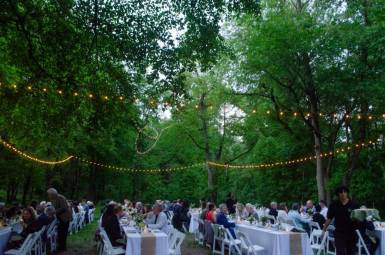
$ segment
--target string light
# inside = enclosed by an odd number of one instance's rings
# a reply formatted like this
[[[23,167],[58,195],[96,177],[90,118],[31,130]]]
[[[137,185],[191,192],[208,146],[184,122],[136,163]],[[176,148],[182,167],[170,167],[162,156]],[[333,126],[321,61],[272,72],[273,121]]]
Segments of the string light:
[[[235,165],[225,164],[214,162],[208,162],[208,164],[214,167],[230,169],[265,169],[279,166],[283,166],[294,165],[300,163],[301,163],[310,161],[318,159],[317,158],[316,154],[312,156],[308,156],[289,160],[285,161],[279,161],[270,163],[252,164]],[[352,149],[351,145],[346,147],[342,148],[320,154],[319,157],[322,158],[331,157],[351,150]],[[361,143],[353,144],[353,148],[354,147],[358,149],[366,147],[369,145],[374,144],[371,140],[366,143]]]
[[[39,163],[49,165],[54,165],[63,164],[71,160],[75,156],[70,156],[62,160],[54,161],[44,160],[31,156],[31,155],[21,151],[15,147],[10,144],[6,142],[0,138],[0,141],[5,147],[19,155],[29,160]]]
[[[355,115],[351,114],[346,114],[344,119],[352,119],[356,116],[357,119],[360,120],[366,119],[370,121],[376,119],[385,119],[385,113],[375,116],[371,114],[369,115],[359,114]],[[280,116],[287,115],[284,113],[291,113],[294,118],[299,116],[299,112],[293,112],[285,110],[278,110],[277,112]],[[322,112],[318,113],[313,113],[328,120],[328,116],[336,118],[339,117],[337,113],[330,114],[326,114]],[[124,96],[116,96],[115,99],[122,102],[124,101]],[[32,92],[34,88],[29,84],[26,88],[27,91]],[[95,98],[94,93],[90,93],[85,96],[91,99]],[[114,99],[106,95],[100,97],[106,101],[107,100]],[[304,114],[307,119],[314,115],[308,112]],[[57,90],[57,94],[61,95],[64,94],[64,90]],[[9,86],[15,89],[19,88],[15,83]],[[74,92],[72,95],[76,97],[80,96],[79,92]],[[156,103],[152,98],[149,104],[153,105]],[[250,111],[254,114],[257,113],[257,109],[253,109]],[[272,112],[270,109],[265,112],[269,116]],[[46,88],[42,88],[42,91],[46,93],[49,90]],[[170,106],[170,102],[165,102],[163,105]],[[200,106],[196,103],[195,107],[197,110]],[[134,102],[139,103],[139,99],[135,99]],[[5,84],[1,83],[0,84],[0,87],[7,87],[5,86],[1,86]],[[212,107],[208,107],[211,109]]]

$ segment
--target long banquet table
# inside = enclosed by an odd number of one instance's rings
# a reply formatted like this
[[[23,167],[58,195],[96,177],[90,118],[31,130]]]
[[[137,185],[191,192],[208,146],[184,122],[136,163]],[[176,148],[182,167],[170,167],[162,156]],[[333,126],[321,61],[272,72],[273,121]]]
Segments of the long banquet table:
[[[237,230],[243,233],[248,237],[252,244],[262,246],[265,250],[260,254],[271,255],[314,255],[310,245],[310,240],[307,233],[295,233],[282,231],[278,231],[269,229],[261,228],[252,225],[242,224],[237,224],[236,226]]]
[[[190,223],[189,227],[189,231],[190,233],[194,233],[198,228],[199,227],[199,223],[198,221],[200,213],[196,212],[192,212],[191,215]]]
[[[3,255],[5,248],[6,250],[7,243],[10,237],[12,230],[12,228],[10,227],[0,228],[0,255]]]
[[[126,226],[122,226],[125,233],[127,239],[126,250],[126,255],[168,255],[169,250],[168,245],[168,236],[164,233],[160,231],[154,231],[147,233],[138,233],[134,232],[134,233],[130,231],[130,227]]]

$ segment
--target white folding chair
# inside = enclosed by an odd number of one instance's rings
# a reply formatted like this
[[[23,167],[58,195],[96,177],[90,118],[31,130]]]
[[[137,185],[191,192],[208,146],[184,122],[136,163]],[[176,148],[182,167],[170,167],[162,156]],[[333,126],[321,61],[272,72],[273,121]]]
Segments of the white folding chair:
[[[180,248],[183,241],[185,237],[185,234],[175,229],[174,230],[174,241],[170,247],[169,250],[169,255],[181,255],[181,250]]]
[[[198,240],[198,244],[203,246],[205,241],[205,237],[204,230],[205,226],[204,226],[205,224],[203,220],[198,218],[198,234],[199,232]]]
[[[57,244],[57,220],[55,219],[49,226],[47,229],[46,234],[47,238],[46,242],[50,244],[50,250],[52,254],[55,250],[56,252]]]
[[[112,246],[112,245],[109,239],[107,234],[104,229],[101,229],[100,234],[102,238],[103,242],[103,254],[108,255],[116,255],[125,254],[125,249],[124,249],[121,247],[116,247]]]
[[[325,255],[326,247],[326,241],[328,236],[328,232],[325,232],[325,233],[321,241],[321,243],[319,243],[311,244],[311,246],[312,250],[313,250],[317,251],[316,255],[321,255],[322,251]]]
[[[313,221],[311,221],[309,222],[310,232],[310,240],[311,244],[319,243],[322,235],[322,231],[318,223]]]
[[[358,251],[358,255],[361,255],[362,253],[362,247],[364,250],[366,255],[370,255],[370,254],[366,245],[359,230],[356,230],[356,233],[358,237],[357,246]]]
[[[247,255],[258,255],[258,252],[262,251],[265,249],[262,247],[257,245],[253,245],[245,234],[241,232],[237,232],[237,236],[240,241],[241,239],[241,244],[242,252],[245,251]]]
[[[167,235],[168,235],[168,240],[169,248],[170,248],[174,245],[175,239],[175,232],[177,231],[171,224],[170,230]]]
[[[237,239],[234,239],[228,228],[224,228],[225,237],[224,242],[223,241],[224,246],[228,246],[229,255],[231,255],[234,250],[236,254],[242,255],[241,246],[241,240]]]
[[[219,254],[224,255],[224,245],[225,233],[223,227],[223,226],[216,224],[212,224],[213,231],[214,233],[212,247],[212,253],[215,254]],[[217,244],[221,245],[220,246],[220,250],[216,250]]]
[[[328,235],[326,243],[326,254],[329,255],[336,255],[335,241],[334,236],[331,235],[334,234],[335,227],[333,225],[329,225],[327,228]],[[333,247],[333,249],[330,248]]]
[[[34,244],[33,242],[34,242],[36,238],[37,232],[31,234],[29,234],[22,244],[20,248],[16,249],[11,249],[4,252],[4,255],[27,255],[31,254],[32,248]]]

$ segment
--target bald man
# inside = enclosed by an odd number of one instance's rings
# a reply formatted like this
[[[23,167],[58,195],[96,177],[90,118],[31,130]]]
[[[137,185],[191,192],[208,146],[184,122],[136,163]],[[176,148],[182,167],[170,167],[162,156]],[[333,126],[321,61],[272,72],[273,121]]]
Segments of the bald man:
[[[58,193],[56,189],[52,188],[51,188],[47,190],[48,197],[49,199],[52,203],[55,208],[57,218],[59,223],[58,226],[58,247],[57,251],[60,253],[66,251],[66,241],[68,233],[69,224],[72,218],[72,211],[69,207],[66,198],[62,195]]]

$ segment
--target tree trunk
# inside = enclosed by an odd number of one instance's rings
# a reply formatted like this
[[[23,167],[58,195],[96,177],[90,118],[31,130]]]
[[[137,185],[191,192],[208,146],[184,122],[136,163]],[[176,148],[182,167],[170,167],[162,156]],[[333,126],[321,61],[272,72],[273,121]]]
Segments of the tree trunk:
[[[326,194],[325,181],[325,175],[324,173],[321,155],[322,152],[321,147],[321,140],[315,133],[314,135],[314,143],[316,159],[316,176],[318,195],[318,199],[321,200],[326,200],[327,198]]]
[[[208,126],[206,116],[206,108],[205,101],[206,93],[203,93],[200,98],[199,106],[200,112],[199,110],[199,115],[202,122],[202,134],[204,142],[204,146],[205,156],[206,166],[208,177],[208,190],[210,194],[210,197],[211,201],[215,203],[217,198],[215,183],[215,179],[213,170],[209,164],[209,163],[212,159],[212,155],[210,147],[209,140]]]

